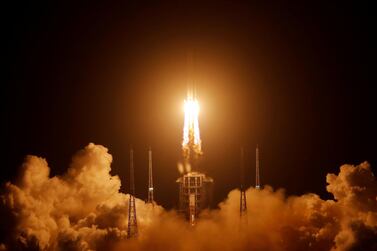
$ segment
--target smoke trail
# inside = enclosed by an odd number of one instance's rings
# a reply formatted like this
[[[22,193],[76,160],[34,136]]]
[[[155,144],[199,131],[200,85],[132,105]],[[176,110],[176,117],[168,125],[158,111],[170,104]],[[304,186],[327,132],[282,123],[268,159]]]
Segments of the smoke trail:
[[[307,194],[300,196],[285,196],[284,190],[275,190],[268,186],[260,190],[251,188],[246,191],[248,207],[247,222],[241,229],[239,219],[239,190],[230,191],[226,200],[219,204],[219,209],[203,211],[199,220],[193,229],[174,211],[167,211],[158,206],[154,208],[140,200],[136,200],[140,237],[136,239],[126,240],[127,214],[127,195],[119,192],[121,184],[118,177],[110,175],[112,157],[105,147],[90,144],[75,155],[67,172],[62,176],[49,177],[49,167],[43,158],[28,156],[22,166],[19,179],[14,183],[6,183],[1,198],[1,214],[10,216],[1,220],[1,229],[0,250],[130,250],[257,250],[270,250],[274,251],[295,250],[338,251],[377,250],[377,185],[369,164],[365,162],[357,166],[347,165],[341,166],[339,174],[327,174],[327,190],[334,195],[334,200],[322,200],[317,194]]]

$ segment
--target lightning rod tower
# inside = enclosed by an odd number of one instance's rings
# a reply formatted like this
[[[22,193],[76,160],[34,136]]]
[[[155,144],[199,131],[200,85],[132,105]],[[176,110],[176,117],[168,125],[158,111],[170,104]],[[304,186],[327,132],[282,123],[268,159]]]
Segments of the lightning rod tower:
[[[259,171],[260,173],[259,166],[259,147],[257,144],[256,149],[256,179],[255,188],[259,190],[260,188],[260,175]]]
[[[246,198],[244,179],[244,151],[243,147],[241,147],[240,160],[240,199],[240,217],[241,217],[247,214]]]
[[[150,204],[154,205],[154,192],[153,181],[152,164],[152,152],[151,148],[149,148],[148,153],[148,188],[148,196],[147,203],[152,203]]]
[[[138,233],[137,220],[136,214],[135,197],[135,192],[134,171],[133,154],[133,150],[131,147],[130,152],[130,191],[129,195],[128,216],[128,221],[127,238],[130,238],[137,237]]]

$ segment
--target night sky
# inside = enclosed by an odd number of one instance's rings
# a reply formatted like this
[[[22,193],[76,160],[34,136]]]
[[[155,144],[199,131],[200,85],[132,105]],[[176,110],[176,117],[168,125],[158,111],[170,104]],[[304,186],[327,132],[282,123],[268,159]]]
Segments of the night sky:
[[[113,157],[112,174],[118,174],[123,183],[122,191],[128,192],[129,149],[131,144],[135,151],[136,197],[147,198],[147,150],[150,145],[153,149],[155,196],[157,202],[168,208],[175,207],[178,197],[176,179],[179,175],[176,167],[181,158],[181,148],[183,117],[183,101],[186,96],[188,78],[194,79],[201,107],[200,124],[204,154],[199,164],[202,170],[215,179],[215,203],[223,200],[229,191],[239,185],[239,148],[244,145],[246,152],[247,183],[254,186],[255,146],[259,143],[261,163],[261,182],[277,188],[284,187],[289,194],[317,193],[327,199],[325,175],[330,172],[337,173],[341,164],[358,164],[367,159],[375,172],[377,164],[376,153],[377,128],[376,117],[376,49],[374,17],[376,10],[366,4],[353,5],[342,2],[311,3],[251,4],[225,2],[178,4],[133,4],[129,1],[97,4],[88,1],[84,3],[17,3],[2,10],[7,13],[3,35],[6,68],[2,81],[3,160],[0,183],[14,179],[25,155],[32,154],[46,158],[51,168],[51,175],[63,174],[69,166],[73,154],[91,142],[106,146]],[[188,64],[187,55],[193,55],[192,64]]]

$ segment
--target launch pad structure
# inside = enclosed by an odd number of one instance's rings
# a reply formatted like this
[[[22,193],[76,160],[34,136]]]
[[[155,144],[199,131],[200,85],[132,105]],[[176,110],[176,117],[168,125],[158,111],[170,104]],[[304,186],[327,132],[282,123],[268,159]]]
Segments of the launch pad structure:
[[[193,171],[184,174],[176,180],[179,186],[179,210],[189,221],[191,225],[195,225],[195,222],[201,210],[205,209],[210,207],[212,201],[213,187],[213,179],[209,177],[202,173]]]

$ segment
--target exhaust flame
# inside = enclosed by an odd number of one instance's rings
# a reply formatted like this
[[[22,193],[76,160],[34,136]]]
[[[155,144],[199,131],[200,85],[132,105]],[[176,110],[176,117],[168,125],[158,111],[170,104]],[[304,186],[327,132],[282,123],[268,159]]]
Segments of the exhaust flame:
[[[186,100],[184,102],[184,119],[183,138],[182,145],[183,155],[186,160],[189,160],[192,153],[196,157],[202,154],[201,145],[200,133],[199,128],[199,122],[198,117],[200,108],[198,100],[189,93]]]

